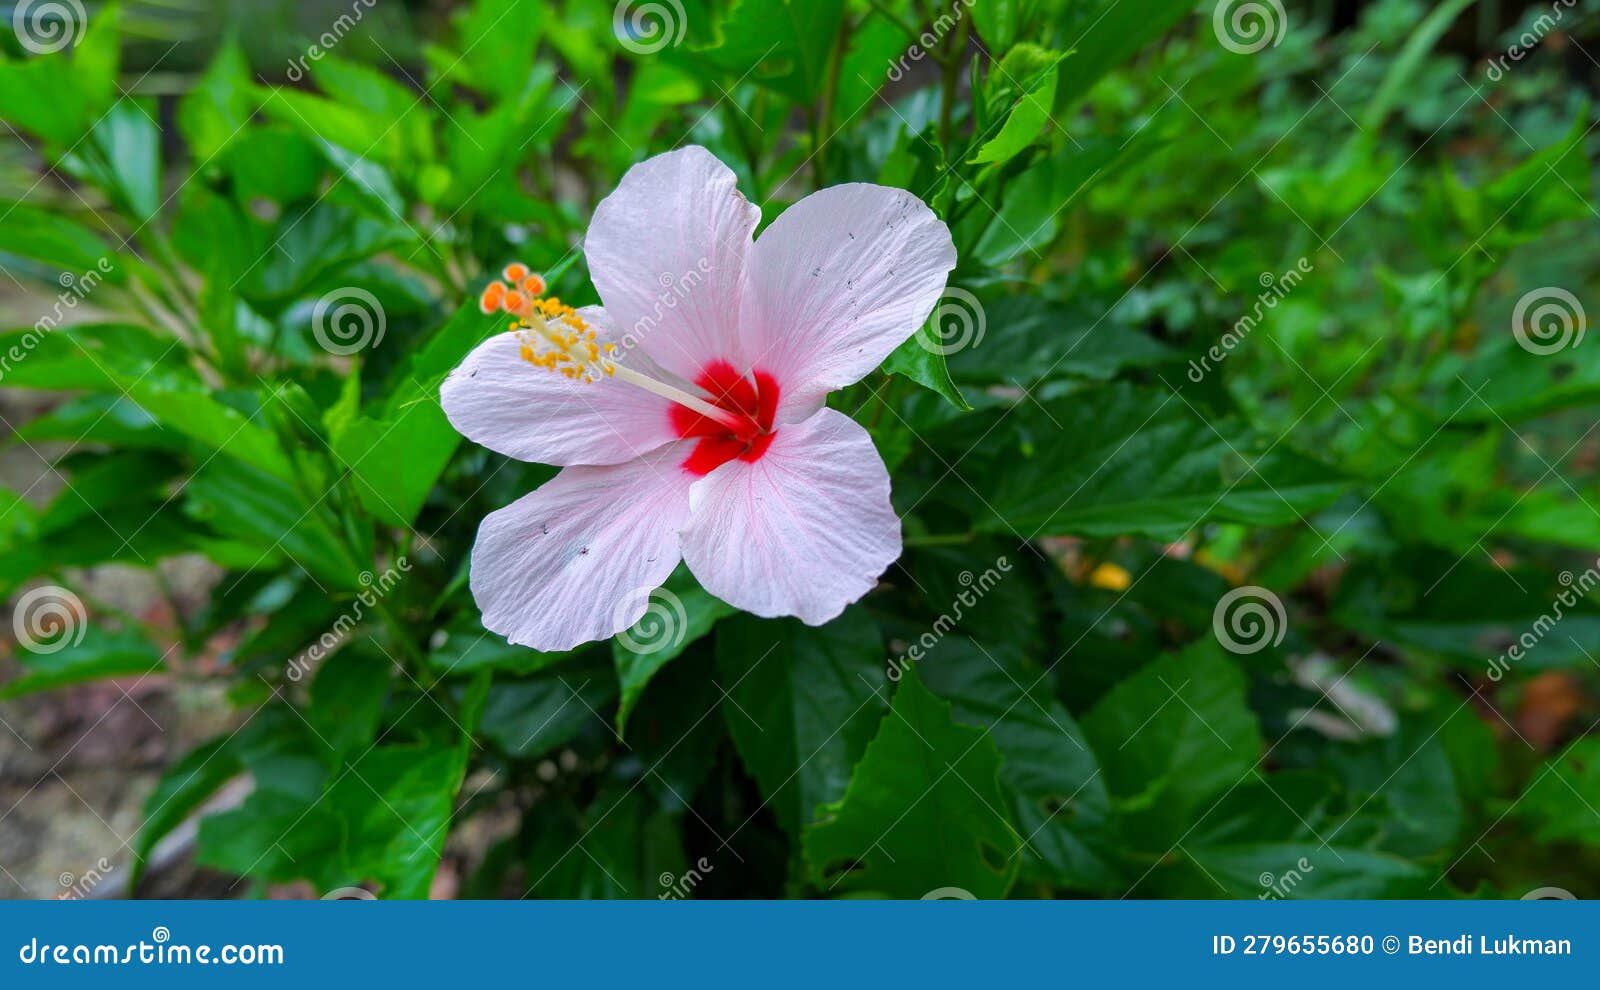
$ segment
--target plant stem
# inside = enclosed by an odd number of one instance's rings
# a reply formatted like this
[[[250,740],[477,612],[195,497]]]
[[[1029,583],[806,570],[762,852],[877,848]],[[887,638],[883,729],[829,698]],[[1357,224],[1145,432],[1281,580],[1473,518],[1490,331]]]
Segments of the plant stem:
[[[820,107],[812,116],[814,125],[813,144],[813,168],[817,187],[821,188],[826,185],[826,163],[825,146],[832,134],[833,115],[842,67],[844,52],[853,24],[852,18],[846,17],[842,19],[830,51],[828,71],[821,96]]]
[[[973,532],[964,533],[932,534],[903,538],[902,543],[904,547],[930,547],[960,545],[972,542],[977,534]]]

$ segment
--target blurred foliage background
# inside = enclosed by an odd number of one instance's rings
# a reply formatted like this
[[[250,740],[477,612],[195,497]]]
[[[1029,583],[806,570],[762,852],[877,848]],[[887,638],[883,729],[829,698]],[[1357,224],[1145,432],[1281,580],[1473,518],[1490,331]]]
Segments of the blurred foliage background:
[[[385,897],[1306,897],[1516,897],[1549,886],[1592,897],[1600,837],[1598,424],[1600,344],[1585,336],[1600,260],[1593,180],[1598,3],[1107,0],[867,0],[87,3],[61,2],[53,22],[12,4],[0,95],[0,336],[0,576],[16,643],[0,669],[0,888],[10,896],[322,896],[359,886]],[[477,521],[554,474],[460,442],[437,407],[441,378],[498,325],[469,303],[506,261],[528,261],[570,302],[593,302],[580,245],[592,209],[634,161],[693,142],[730,164],[766,220],[821,185],[865,180],[910,188],[950,223],[961,259],[945,307],[880,373],[834,399],[870,428],[892,472],[908,549],[877,591],[822,629],[734,614],[679,572],[663,599],[667,631],[545,656],[485,634],[465,583]]]

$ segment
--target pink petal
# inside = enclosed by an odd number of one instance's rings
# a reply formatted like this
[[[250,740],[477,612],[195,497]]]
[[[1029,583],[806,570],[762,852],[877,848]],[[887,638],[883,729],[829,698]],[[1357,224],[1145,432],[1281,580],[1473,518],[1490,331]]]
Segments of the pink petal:
[[[582,383],[521,360],[518,335],[504,332],[479,345],[441,385],[441,402],[450,422],[464,436],[499,453],[524,461],[561,465],[622,463],[678,438],[669,414],[671,403],[651,393],[613,379]],[[616,339],[605,312],[595,306],[578,311],[603,342]],[[623,355],[621,363],[637,367],[643,355]]]
[[[811,414],[827,392],[859,381],[925,322],[944,289],[957,257],[949,230],[920,199],[905,190],[861,183],[829,187],[805,197],[778,217],[757,239],[747,266],[740,330],[749,365],[771,372],[784,387],[779,419],[790,423]]]
[[[584,247],[593,283],[626,339],[631,339],[664,368],[691,382],[706,363],[719,358],[737,362],[739,298],[745,263],[760,210],[737,191],[735,174],[703,148],[692,146],[653,157],[632,167],[594,212]]]
[[[470,584],[486,627],[511,642],[547,652],[566,650],[586,642],[604,639],[634,624],[647,609],[649,592],[665,581],[680,560],[679,531],[688,518],[688,491],[694,479],[678,465],[692,445],[680,442],[623,465],[567,468],[542,487],[483,519],[472,554]]]
[[[874,586],[879,576],[901,553],[900,522],[891,505],[889,475],[866,430],[838,411],[824,408],[803,422],[779,428],[765,454],[755,461],[731,460],[694,484],[691,493],[692,519],[683,534],[683,556],[704,589],[734,606],[764,617],[793,615],[814,626],[832,619]]]

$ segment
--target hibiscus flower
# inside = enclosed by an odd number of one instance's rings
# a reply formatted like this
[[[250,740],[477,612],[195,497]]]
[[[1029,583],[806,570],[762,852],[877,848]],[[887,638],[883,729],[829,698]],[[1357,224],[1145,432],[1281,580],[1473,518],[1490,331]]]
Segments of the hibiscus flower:
[[[441,386],[444,411],[463,436],[509,457],[563,467],[550,482],[484,519],[472,553],[470,584],[487,628],[518,644],[553,652],[616,634],[643,616],[650,595],[683,561],[708,593],[762,617],[795,616],[814,626],[829,621],[872,588],[901,551],[900,520],[891,506],[889,475],[865,428],[823,403],[828,393],[863,379],[927,319],[957,259],[949,230],[922,201],[905,190],[855,182],[826,188],[795,203],[754,239],[761,211],[739,193],[734,174],[703,148],[689,146],[634,165],[597,209],[583,246],[602,307],[573,308],[541,296],[544,281],[517,263],[484,293],[483,309],[513,314],[512,329],[478,346]]]

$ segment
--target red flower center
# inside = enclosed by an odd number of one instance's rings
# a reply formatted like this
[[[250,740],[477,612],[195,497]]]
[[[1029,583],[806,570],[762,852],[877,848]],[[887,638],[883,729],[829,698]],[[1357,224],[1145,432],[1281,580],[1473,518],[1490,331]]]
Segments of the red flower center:
[[[711,404],[732,414],[738,421],[734,424],[721,422],[681,405],[674,405],[670,411],[673,425],[681,438],[701,438],[683,465],[691,473],[702,476],[733,459],[755,462],[766,452],[776,434],[773,425],[780,389],[770,374],[758,370],[753,373],[753,382],[740,375],[728,361],[718,360],[706,365],[694,383],[706,392]]]

